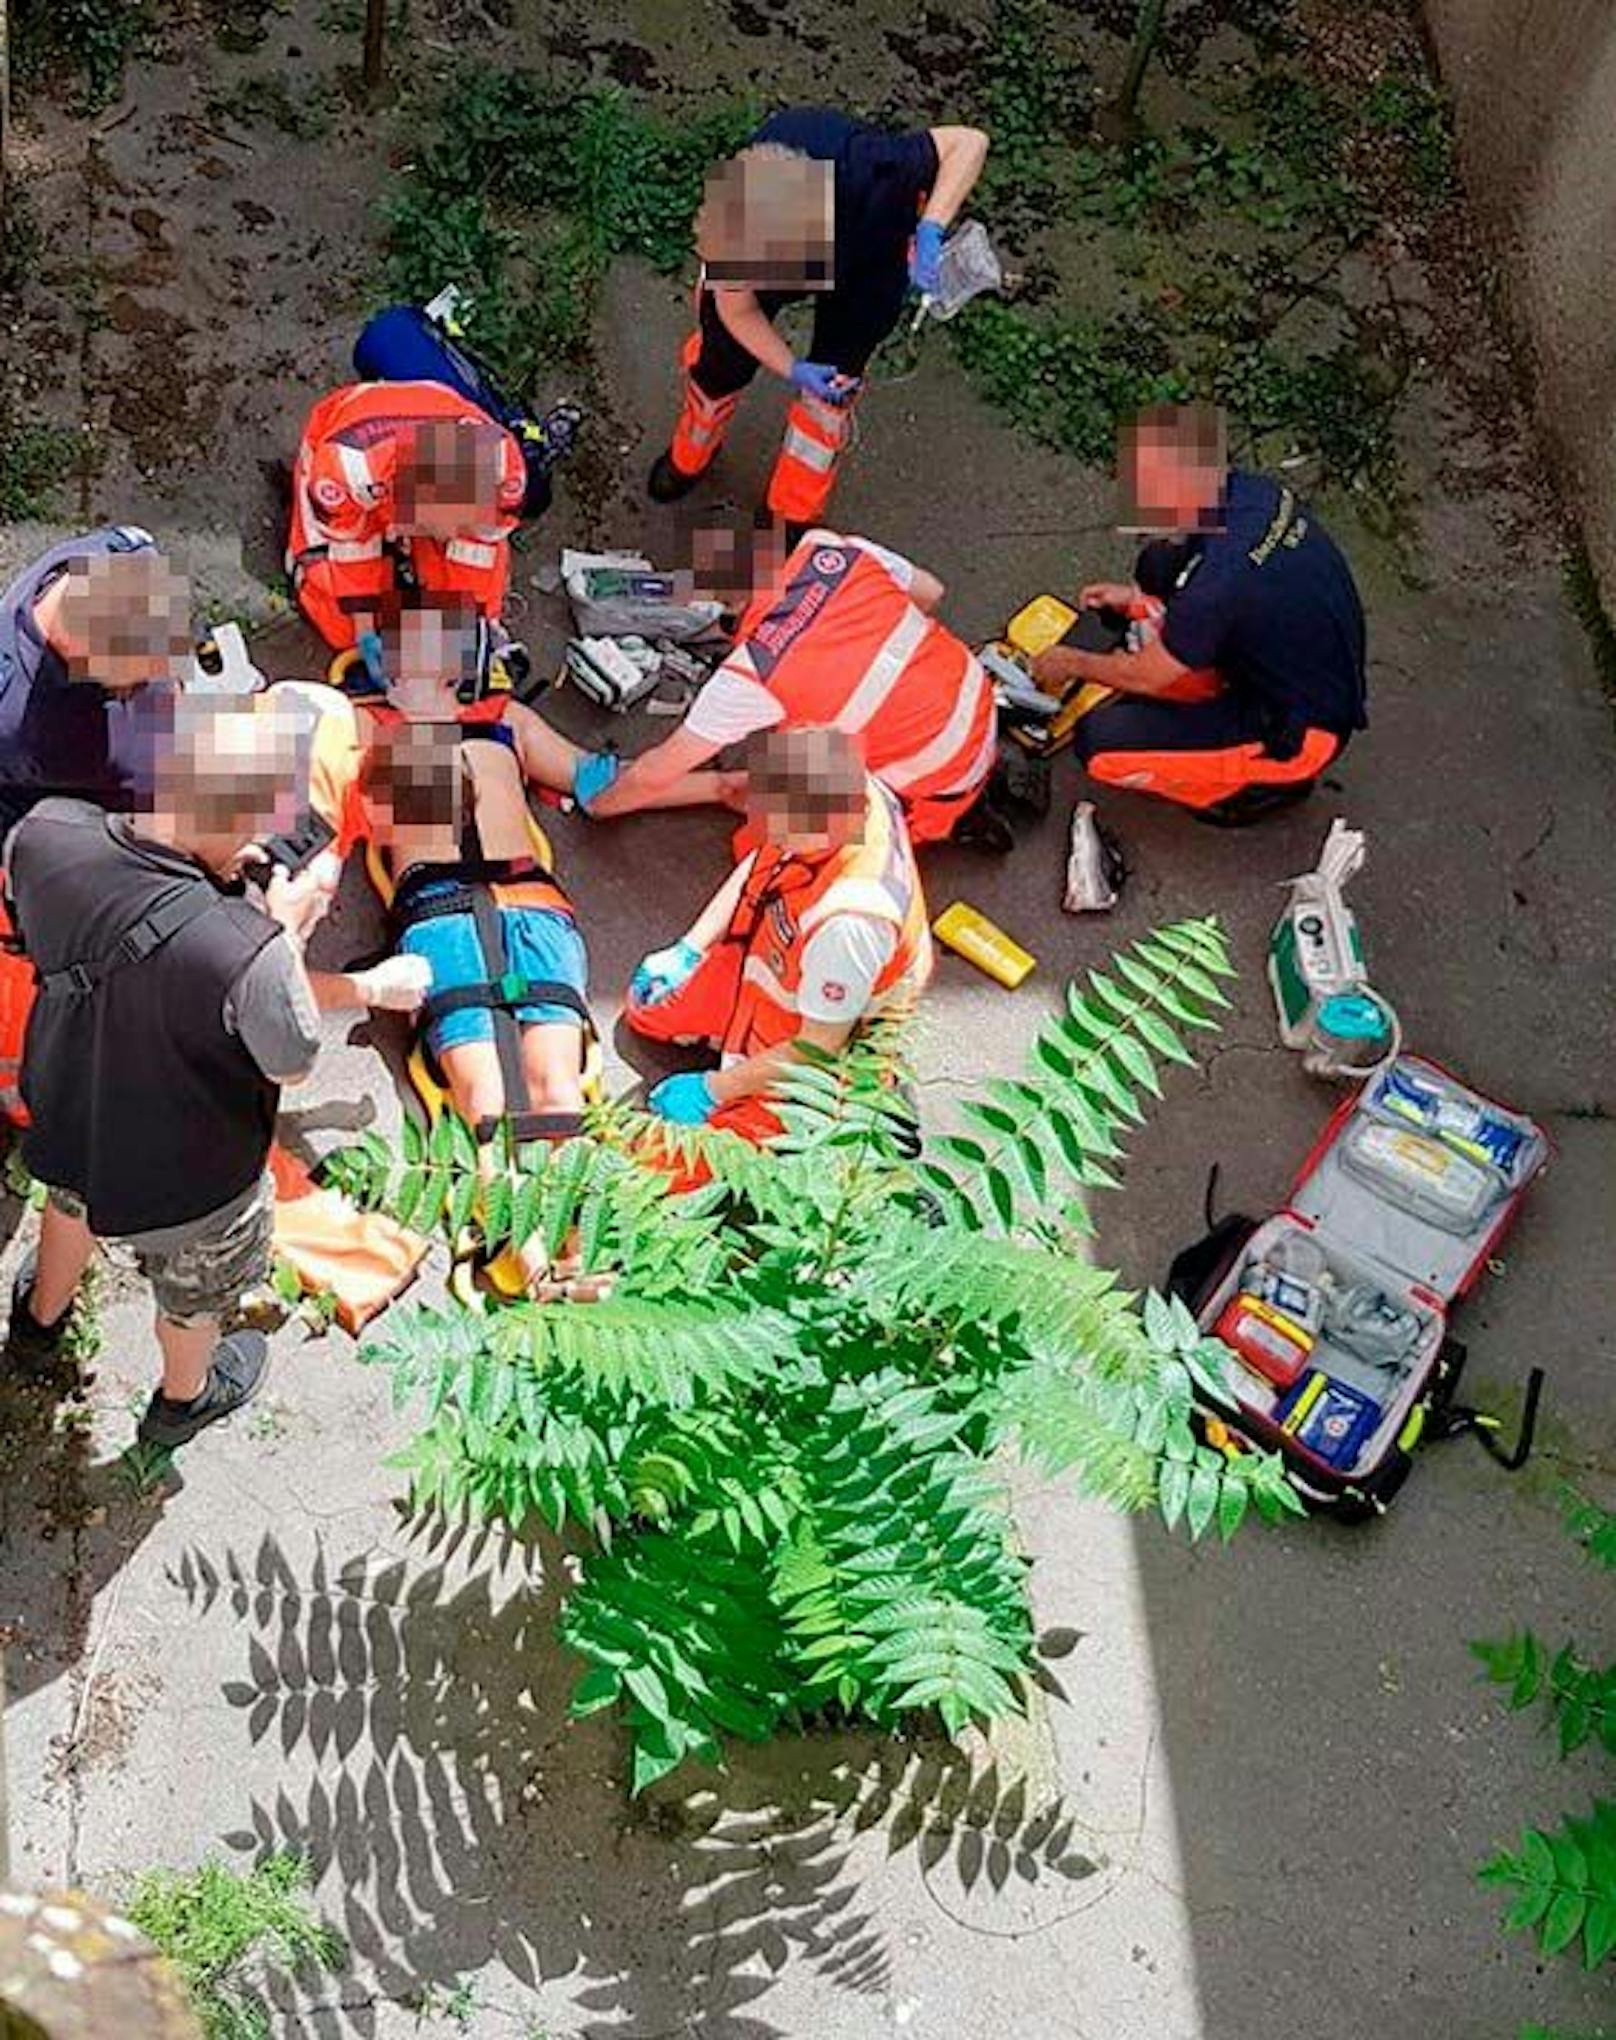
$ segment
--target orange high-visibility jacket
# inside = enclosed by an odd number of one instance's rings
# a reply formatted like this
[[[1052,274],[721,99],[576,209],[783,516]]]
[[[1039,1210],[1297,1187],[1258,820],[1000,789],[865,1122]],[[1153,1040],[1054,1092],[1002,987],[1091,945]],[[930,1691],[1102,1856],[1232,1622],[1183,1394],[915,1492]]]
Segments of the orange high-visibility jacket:
[[[866,765],[910,807],[976,787],[986,778],[996,750],[996,714],[992,687],[972,651],[940,623],[917,607],[877,553],[820,531],[809,535],[790,555],[781,581],[755,599],[742,617],[730,667],[766,687],[783,704],[788,725],[832,725],[861,741]]]
[[[933,951],[920,878],[902,816],[892,795],[872,780],[863,835],[821,858],[810,860],[769,844],[759,850],[725,937],[744,945],[737,1000],[720,1045],[726,1060],[740,1059],[795,1039],[801,1030],[798,1002],[804,946],[814,930],[835,915],[855,914],[885,922],[897,931],[894,953],[875,983],[873,1002],[860,1019],[911,1008],[932,973]]]
[[[394,534],[394,488],[400,437],[407,428],[429,420],[459,420],[488,426],[488,415],[446,386],[422,381],[354,384],[332,392],[314,407],[305,427],[296,462],[287,564],[294,581],[321,561],[349,596],[387,594],[394,587],[394,569],[382,548]],[[520,447],[512,434],[502,430],[499,514],[488,526],[447,542],[418,537],[408,540],[411,562],[423,590],[469,596],[490,620],[498,616],[509,575],[509,534],[515,527],[527,482]]]

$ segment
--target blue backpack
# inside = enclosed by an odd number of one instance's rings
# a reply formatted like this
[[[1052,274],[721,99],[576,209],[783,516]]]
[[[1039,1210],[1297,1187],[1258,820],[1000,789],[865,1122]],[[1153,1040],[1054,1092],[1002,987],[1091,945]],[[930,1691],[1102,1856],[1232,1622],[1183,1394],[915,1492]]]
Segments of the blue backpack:
[[[431,381],[452,389],[517,437],[528,477],[520,515],[530,520],[542,514],[552,501],[551,471],[572,445],[580,418],[575,406],[561,404],[541,419],[531,408],[507,395],[484,364],[424,308],[400,303],[378,312],[364,326],[353,348],[353,364],[361,381]]]

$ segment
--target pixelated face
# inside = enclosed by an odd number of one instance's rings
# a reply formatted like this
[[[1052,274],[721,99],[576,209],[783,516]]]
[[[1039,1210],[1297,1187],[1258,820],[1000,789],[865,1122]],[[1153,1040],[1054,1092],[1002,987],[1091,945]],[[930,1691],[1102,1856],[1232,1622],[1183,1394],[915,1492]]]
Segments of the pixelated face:
[[[457,854],[466,790],[460,748],[460,727],[454,722],[415,720],[393,726],[379,733],[366,773],[366,804],[378,833],[388,840],[403,831],[436,847],[446,859]]]
[[[74,560],[68,564],[62,610],[63,656],[70,680],[90,682],[119,696],[152,682],[181,683],[191,668],[190,585],[164,560],[151,554],[124,554]]]
[[[1120,528],[1144,533],[1218,530],[1222,526],[1227,472],[1226,424],[1222,413],[1211,406],[1194,405],[1167,421],[1141,417],[1123,428],[1119,448]]]
[[[402,610],[395,625],[384,633],[384,666],[396,692],[431,695],[458,687],[461,682],[475,677],[479,652],[478,614],[471,608],[423,607]]]
[[[796,856],[816,856],[841,847],[859,834],[865,819],[865,801],[850,795],[840,783],[844,775],[836,773],[836,792],[828,793],[827,775],[816,771],[810,758],[804,760],[801,774],[749,790],[748,803],[749,820],[764,833],[771,844]]]
[[[795,155],[748,152],[715,168],[707,178],[696,225],[696,242],[710,283],[758,289],[818,291],[834,288],[835,200],[833,166]]]
[[[500,513],[501,445],[497,429],[467,420],[430,420],[417,425],[400,447],[395,487],[395,518],[398,528],[407,534],[446,541],[472,535],[496,521]]]
[[[681,536],[688,544],[689,575],[694,592],[736,609],[744,608],[754,594],[777,578],[785,558],[783,528],[764,512],[752,526],[699,521],[681,529]]]
[[[174,833],[237,847],[236,864],[256,839],[293,830],[307,805],[310,725],[307,716],[296,702],[252,704],[212,697],[190,697],[178,702],[168,749],[158,765],[152,813]]]

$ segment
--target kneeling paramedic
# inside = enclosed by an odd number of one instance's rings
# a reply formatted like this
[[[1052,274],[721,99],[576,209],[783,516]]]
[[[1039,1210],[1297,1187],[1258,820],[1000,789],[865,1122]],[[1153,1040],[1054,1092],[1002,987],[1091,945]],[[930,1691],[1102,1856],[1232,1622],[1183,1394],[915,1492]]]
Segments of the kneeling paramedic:
[[[260,841],[292,822],[299,802],[299,736],[292,720],[206,699],[179,703],[148,814],[114,817],[83,801],[48,798],[14,829],[7,845],[8,886],[17,928],[39,979],[23,1052],[22,1093],[32,1119],[21,1148],[28,1168],[49,1190],[36,1256],[17,1276],[3,1362],[16,1371],[60,1384],[68,1310],[98,1238],[129,1244],[153,1289],[163,1378],[138,1426],[143,1445],[174,1449],[249,1400],[263,1379],[268,1347],[257,1331],[221,1332],[225,1316],[269,1271],[274,1199],[266,1169],[281,1088],[309,1075],[319,1046],[318,1006],[414,1005],[425,973],[385,965],[376,974],[308,975],[302,945],[330,901],[336,861],[323,858],[295,877],[263,866]],[[267,876],[261,906],[246,895],[242,874],[250,868]]]
[[[764,842],[740,865],[679,942],[645,957],[632,978],[625,1017],[635,1031],[662,1042],[704,1042],[720,1054],[716,1070],[672,1075],[652,1088],[648,1107],[670,1123],[712,1125],[764,1142],[781,1130],[769,1103],[770,1088],[805,1048],[839,1052],[864,1022],[911,1013],[932,971],[931,939],[919,876],[896,798],[866,773],[854,742],[835,728],[774,730],[754,740],[749,750],[748,811]]]
[[[294,469],[287,567],[298,601],[311,624],[334,650],[349,649],[416,595],[469,599],[491,623],[501,612],[509,580],[509,537],[519,518],[527,483],[521,447],[513,435],[456,392],[433,382],[358,383],[335,391],[316,405],[305,426]]]
[[[1055,693],[1089,681],[1113,688],[1121,698],[1090,710],[1077,724],[1073,740],[1093,779],[1173,801],[1217,822],[1242,822],[1305,795],[1366,721],[1365,620],[1349,566],[1313,512],[1286,485],[1227,465],[1225,420],[1211,405],[1151,406],[1123,434],[1120,481],[1132,528],[1166,534],[1140,552],[1134,584],[1097,583],[1082,590],[1081,606],[1137,614],[1150,596],[1164,606],[1159,631],[1133,650],[1094,652],[1058,647],[1040,654],[1033,669],[1040,686]]]
[[[944,234],[978,180],[989,147],[986,134],[961,126],[894,134],[828,109],[796,108],[770,115],[741,153],[709,174],[694,233],[703,271],[697,289],[697,325],[683,347],[684,401],[671,444],[652,467],[647,487],[654,500],[671,501],[687,493],[714,459],[745,389],[761,366],[790,384],[793,393],[783,443],[768,487],[767,506],[778,517],[801,528],[823,516],[851,430],[851,410],[870,356],[898,323],[909,287],[928,295],[938,289]],[[809,358],[798,359],[774,326],[780,310],[808,295],[815,303]]]
[[[724,749],[767,729],[832,726],[854,740],[868,769],[899,797],[910,838],[917,844],[970,832],[970,818],[991,777],[997,750],[994,692],[975,654],[933,614],[945,590],[936,577],[870,540],[814,530],[783,559],[779,538],[766,524],[702,528],[693,534],[696,579],[741,612],[733,650],[702,688],[677,731],[624,767],[597,792],[586,771],[576,788],[588,814],[602,817],[687,799],[686,778]],[[597,761],[588,771],[610,772]]]

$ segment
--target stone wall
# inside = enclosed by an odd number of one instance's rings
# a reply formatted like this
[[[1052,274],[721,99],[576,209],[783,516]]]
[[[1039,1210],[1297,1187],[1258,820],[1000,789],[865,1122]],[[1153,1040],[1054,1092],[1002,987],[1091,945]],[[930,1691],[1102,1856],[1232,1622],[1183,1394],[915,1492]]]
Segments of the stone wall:
[[[1535,364],[1537,405],[1564,491],[1580,522],[1610,610],[1616,614],[1616,172],[1616,7],[1611,0],[1426,0],[1425,11],[1445,83],[1455,103],[1462,165],[1472,198],[1504,255],[1507,286]]]

